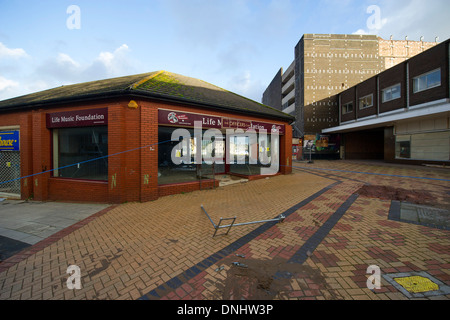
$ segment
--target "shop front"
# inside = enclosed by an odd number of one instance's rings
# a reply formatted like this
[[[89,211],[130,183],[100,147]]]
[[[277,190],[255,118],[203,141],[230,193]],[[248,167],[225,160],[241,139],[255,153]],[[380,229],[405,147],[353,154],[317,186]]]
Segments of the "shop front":
[[[244,176],[250,180],[277,174],[287,174],[291,172],[292,150],[292,130],[290,125],[292,117],[199,80],[165,72],[153,72],[147,74],[130,76],[62,87],[0,102],[0,192],[25,199],[64,201],[83,201],[107,203],[118,203],[155,200],[163,196],[219,186],[215,176],[221,174]],[[164,96],[158,91],[162,86],[168,86],[167,91],[174,90]],[[195,89],[182,83],[196,83]],[[195,95],[191,90],[199,90]],[[181,94],[186,97],[180,101]]]
[[[279,168],[280,137],[286,132],[284,125],[255,120],[231,118],[226,116],[217,116],[174,110],[159,109],[158,114],[158,141],[159,145],[158,160],[158,184],[162,185],[174,183],[190,182],[210,178],[215,174],[228,174],[249,177],[268,175],[268,168]],[[279,173],[277,170],[271,174]]]

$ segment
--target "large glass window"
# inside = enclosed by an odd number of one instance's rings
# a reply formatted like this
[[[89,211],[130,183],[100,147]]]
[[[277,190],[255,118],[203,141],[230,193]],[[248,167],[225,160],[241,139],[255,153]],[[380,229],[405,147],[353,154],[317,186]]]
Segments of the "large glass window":
[[[230,148],[229,152],[230,156],[230,172],[233,173],[245,175],[258,175],[262,174],[261,168],[267,168],[271,167],[272,161],[279,161],[272,156],[273,152],[278,153],[279,151],[279,143],[275,139],[273,142],[270,134],[256,134],[256,141],[252,141],[253,138],[249,136],[229,136],[229,144]]]
[[[195,162],[195,157],[197,149],[197,143],[193,129],[185,129],[190,133],[191,138],[187,140],[177,141],[171,141],[172,133],[177,128],[167,127],[158,127],[158,139],[159,143],[158,148],[158,184],[166,184],[197,181],[197,166]],[[175,164],[172,160],[172,152],[174,157],[180,159],[180,163],[181,164]],[[189,159],[181,160],[181,159],[185,159],[188,154],[190,154]]]
[[[213,173],[225,173],[225,140],[218,135],[214,135],[209,138],[204,137],[206,130],[203,130],[201,138],[195,136],[194,129],[182,129],[189,137],[171,142],[173,132],[178,128],[160,126],[158,129],[158,137],[159,143],[158,150],[158,185],[167,184],[191,182],[201,179],[209,179],[213,177]],[[201,161],[196,160],[197,151],[200,151]]]
[[[365,96],[359,99],[359,107],[360,111],[362,109],[368,108],[373,106],[373,95],[371,94],[366,96]]]
[[[402,158],[407,159],[411,158],[411,142],[410,135],[400,135],[396,136],[396,158]]]
[[[266,167],[271,167],[272,156],[273,152],[278,152],[279,148],[279,144],[278,140],[273,142],[270,134],[265,135],[257,134],[256,133],[252,136],[247,136],[243,134],[233,135],[226,137],[226,133],[221,133],[222,137],[214,135],[208,138],[203,130],[202,137],[198,138],[194,136],[195,132],[194,129],[181,129],[187,134],[185,138],[172,141],[172,134],[177,128],[160,126],[158,130],[158,138],[159,142],[158,151],[158,185],[167,184],[191,182],[201,179],[213,178],[213,174],[226,173],[227,152],[229,163],[229,172],[244,175],[256,175],[261,174],[261,168]],[[201,161],[196,161],[196,154],[199,148],[201,148]],[[214,157],[214,165],[211,163]]]
[[[382,99],[383,103],[386,102],[397,99],[401,97],[401,84],[397,84],[393,86],[382,90]]]
[[[342,107],[342,114],[345,114],[353,112],[353,102],[351,102],[344,104]]]
[[[435,70],[430,72],[414,78],[413,81],[413,89],[414,93],[415,93],[432,88],[436,87],[441,85],[441,69],[437,69]]]
[[[53,129],[53,176],[58,177],[93,180],[108,180],[108,137],[107,126],[100,126],[96,127],[87,127],[65,128]]]

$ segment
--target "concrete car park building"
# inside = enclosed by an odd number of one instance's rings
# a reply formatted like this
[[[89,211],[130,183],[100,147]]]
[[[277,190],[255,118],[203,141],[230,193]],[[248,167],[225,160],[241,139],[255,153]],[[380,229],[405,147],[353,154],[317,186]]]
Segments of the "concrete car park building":
[[[426,163],[450,165],[450,80],[449,72],[450,56],[449,39],[356,85],[334,96],[339,106],[339,122],[335,127],[322,129],[324,134],[340,134],[342,138],[342,148],[341,157],[347,159],[383,159],[388,162],[396,162],[414,164],[422,164]]]
[[[0,101],[0,195],[15,196],[24,199],[85,201],[117,203],[154,200],[161,196],[211,187],[218,184],[211,173],[243,176],[251,179],[261,177],[268,164],[262,161],[262,154],[279,168],[277,175],[290,173],[292,130],[290,125],[295,118],[278,110],[256,102],[200,80],[164,71],[142,74],[64,86],[11,99]],[[189,154],[203,155],[209,149],[215,159],[225,160],[213,166],[200,158],[185,156]],[[183,141],[171,138],[177,128],[189,136]],[[217,135],[205,137],[208,129],[214,129]],[[195,131],[196,120],[201,124],[200,136]],[[251,132],[255,138],[252,144],[245,132]],[[237,133],[239,128],[245,134],[227,135],[228,131]]]
[[[325,34],[304,34],[295,47],[294,54],[294,60],[285,71],[281,67],[263,94],[262,103],[271,106],[296,117],[293,127],[294,142],[294,150],[301,137],[305,145],[309,139],[312,143],[314,157],[338,157],[340,139],[339,135],[323,134],[321,130],[337,126],[339,122],[338,102],[335,98],[337,94],[436,45],[436,42],[415,41],[407,40],[385,40],[373,35]]]

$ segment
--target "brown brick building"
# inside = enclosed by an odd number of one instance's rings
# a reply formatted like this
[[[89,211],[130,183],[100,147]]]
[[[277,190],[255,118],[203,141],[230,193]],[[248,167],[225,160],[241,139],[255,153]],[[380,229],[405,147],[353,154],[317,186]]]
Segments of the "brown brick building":
[[[267,157],[279,167],[278,174],[290,173],[292,131],[290,127],[293,117],[200,80],[161,71],[149,73],[65,86],[6,100],[0,102],[0,195],[19,197],[23,199],[85,201],[117,203],[154,200],[161,196],[206,188],[217,185],[213,173],[228,174],[246,177],[250,179],[261,177],[267,164],[261,157]],[[227,131],[236,132],[238,128],[246,133],[254,129],[255,140],[252,144],[246,135],[229,136]],[[220,160],[214,167],[202,157],[204,152]],[[195,121],[200,121],[203,129],[196,132]],[[205,136],[209,129],[214,129],[214,138]],[[183,129],[183,140],[176,134],[176,129]],[[274,139],[273,129],[279,133],[279,139]],[[233,161],[241,157],[242,161]]]
[[[341,138],[341,157],[347,159],[382,159],[388,162],[394,162],[414,164],[430,163],[449,166],[450,158],[450,40],[447,40],[368,79],[355,85],[340,93],[336,97],[339,107],[339,122],[335,127],[323,129],[323,134],[339,134]]]
[[[295,47],[294,61],[284,74],[282,68],[263,94],[262,103],[278,108],[279,104],[274,103],[278,96],[282,98],[280,110],[296,116],[296,121],[294,125],[294,137],[303,138],[307,135],[308,140],[315,136],[315,140],[321,141],[320,136],[323,129],[336,126],[339,121],[337,94],[401,62],[434,46],[435,42],[414,41],[406,40],[401,41],[393,40],[385,40],[373,35],[305,34]],[[329,147],[316,147],[316,143],[313,144],[313,154],[320,155],[334,154],[338,151],[339,137],[326,137],[331,140]],[[293,74],[288,71],[293,69]]]

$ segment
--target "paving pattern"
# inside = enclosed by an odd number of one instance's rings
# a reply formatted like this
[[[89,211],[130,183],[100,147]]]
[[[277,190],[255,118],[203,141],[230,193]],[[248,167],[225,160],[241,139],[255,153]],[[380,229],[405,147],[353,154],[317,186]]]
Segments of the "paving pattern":
[[[45,240],[0,263],[0,299],[174,299],[203,300],[280,299],[338,299],[391,300],[418,298],[407,294],[391,281],[388,275],[420,273],[436,280],[443,289],[435,294],[423,294],[420,299],[449,299],[450,295],[444,287],[450,285],[450,230],[390,219],[397,202],[414,201],[423,205],[445,210],[449,209],[450,173],[449,169],[402,166],[348,161],[315,161],[314,164],[294,163],[294,173],[219,188],[165,197],[149,203],[129,203],[109,208],[49,239]],[[214,228],[201,209],[202,204],[216,224],[220,218],[236,217],[236,223],[274,218],[282,214],[286,217],[282,223],[272,222],[233,227],[227,236],[220,229],[213,238]],[[66,286],[68,265],[78,265],[81,271],[81,290],[69,290]],[[379,288],[368,289],[369,266],[378,266],[381,272]],[[367,194],[366,187],[388,187],[402,192],[381,194],[377,198]]]

